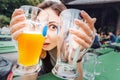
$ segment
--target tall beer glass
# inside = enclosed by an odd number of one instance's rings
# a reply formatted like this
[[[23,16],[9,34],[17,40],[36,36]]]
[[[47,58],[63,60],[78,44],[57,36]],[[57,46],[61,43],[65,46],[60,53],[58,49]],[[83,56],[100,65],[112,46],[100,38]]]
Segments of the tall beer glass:
[[[84,55],[83,54],[89,49],[81,49],[81,45],[80,45],[72,38],[76,35],[74,35],[70,33],[69,34],[69,30],[70,28],[78,30],[78,29],[82,32],[84,33],[84,31],[74,23],[74,19],[78,19],[81,20],[82,18],[80,16],[80,12],[82,11],[75,9],[68,9],[64,10],[60,15],[61,19],[61,25],[59,30],[58,31],[58,42],[57,49],[58,47],[57,58],[57,62],[55,66],[52,71],[53,74],[61,78],[69,80],[73,80],[78,77],[78,73],[76,67],[77,69],[77,62],[80,57]]]
[[[47,33],[47,24],[48,16],[47,12],[46,12],[39,8],[33,6],[25,5],[20,7],[22,8],[20,9],[23,9],[26,17],[26,21],[27,25],[23,30],[23,33],[19,35],[17,39],[18,51],[18,64],[16,64],[13,68],[13,73],[14,75],[18,75],[20,76],[19,79],[22,80],[36,80],[37,73],[40,69],[39,62],[39,58],[41,53],[43,42],[44,44],[45,37]],[[19,78],[14,79],[16,80]]]

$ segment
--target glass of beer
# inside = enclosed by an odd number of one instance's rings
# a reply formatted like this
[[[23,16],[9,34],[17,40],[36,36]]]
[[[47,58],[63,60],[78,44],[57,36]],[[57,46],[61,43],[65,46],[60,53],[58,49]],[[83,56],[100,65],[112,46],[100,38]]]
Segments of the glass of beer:
[[[36,75],[36,71],[37,73],[40,69],[39,63],[39,59],[42,49],[43,44],[46,36],[48,27],[47,28],[48,17],[48,13],[43,10],[37,7],[26,5],[22,6],[21,5],[21,9],[23,9],[25,14],[27,26],[23,29],[23,33],[21,33],[18,37],[16,41],[17,41],[18,57],[18,62],[13,68],[13,74],[16,75],[20,75],[20,76],[22,80],[31,80],[30,76],[29,78],[28,75],[29,74],[35,74],[34,76]],[[27,78],[26,76],[27,75]]]

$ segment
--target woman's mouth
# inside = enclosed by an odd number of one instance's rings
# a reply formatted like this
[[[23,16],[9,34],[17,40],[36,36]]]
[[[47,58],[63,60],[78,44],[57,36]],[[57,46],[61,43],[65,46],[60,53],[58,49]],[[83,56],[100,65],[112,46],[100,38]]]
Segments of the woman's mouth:
[[[47,47],[50,43],[45,43],[44,42],[43,47]]]

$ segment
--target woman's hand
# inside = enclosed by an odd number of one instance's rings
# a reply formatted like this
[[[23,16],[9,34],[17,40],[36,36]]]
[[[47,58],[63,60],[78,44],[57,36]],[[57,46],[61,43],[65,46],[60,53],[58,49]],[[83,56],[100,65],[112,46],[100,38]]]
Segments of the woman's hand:
[[[10,27],[10,32],[14,40],[15,39],[16,40],[21,33],[22,33],[23,29],[27,24],[25,20],[26,20],[24,12],[22,9],[15,9],[15,10],[12,15],[10,25],[9,29]]]
[[[77,30],[71,29],[70,28],[70,32],[75,35],[74,38],[75,41],[81,45],[82,45],[82,48],[89,48],[93,41],[94,37],[95,28],[94,25],[96,21],[96,18],[91,18],[86,12],[82,10],[81,13],[81,17],[82,15],[83,20],[79,20],[77,19],[75,20],[75,24],[81,28]]]

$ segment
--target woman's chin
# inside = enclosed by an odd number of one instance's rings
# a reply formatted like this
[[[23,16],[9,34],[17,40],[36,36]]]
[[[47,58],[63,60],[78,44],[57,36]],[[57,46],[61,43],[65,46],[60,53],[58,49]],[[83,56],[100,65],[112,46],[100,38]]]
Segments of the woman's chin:
[[[45,47],[43,47],[43,50],[47,51],[51,50],[51,48]]]

